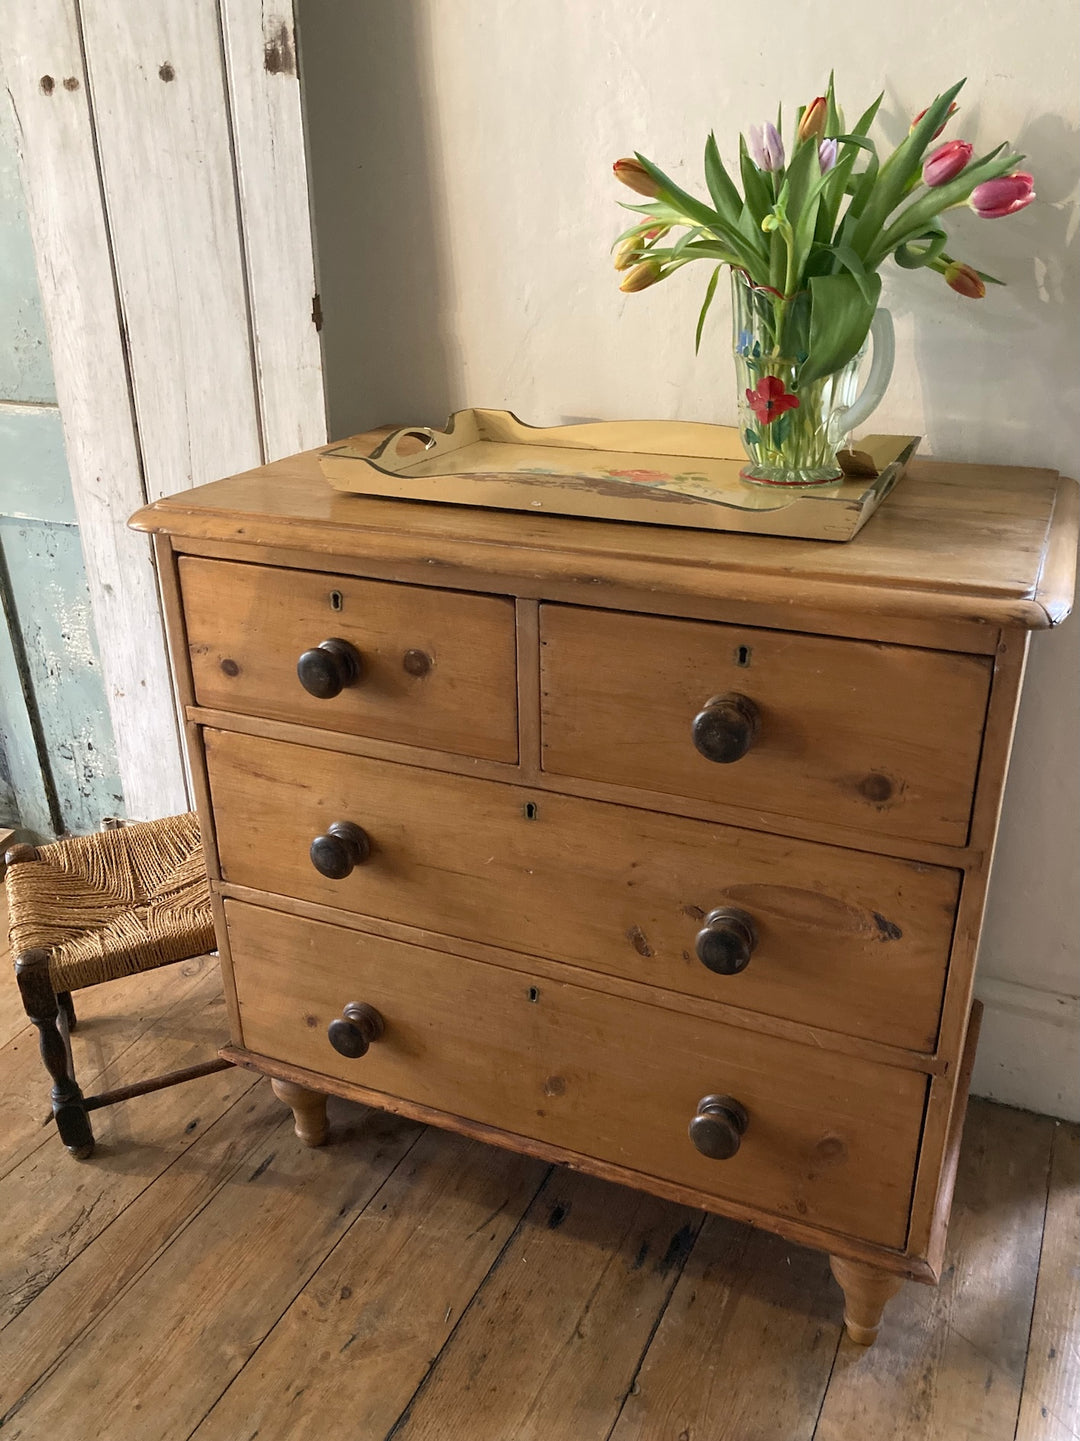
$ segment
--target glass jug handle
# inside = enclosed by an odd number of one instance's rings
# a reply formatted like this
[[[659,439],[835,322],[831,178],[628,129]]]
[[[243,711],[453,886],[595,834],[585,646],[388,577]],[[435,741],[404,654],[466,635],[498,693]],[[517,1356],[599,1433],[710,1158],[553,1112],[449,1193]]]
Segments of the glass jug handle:
[[[872,361],[869,373],[863,387],[851,406],[834,414],[830,428],[834,444],[863,424],[877,407],[883,398],[892,374],[895,352],[894,330],[891,314],[887,309],[879,308],[875,313],[869,332],[872,343]]]

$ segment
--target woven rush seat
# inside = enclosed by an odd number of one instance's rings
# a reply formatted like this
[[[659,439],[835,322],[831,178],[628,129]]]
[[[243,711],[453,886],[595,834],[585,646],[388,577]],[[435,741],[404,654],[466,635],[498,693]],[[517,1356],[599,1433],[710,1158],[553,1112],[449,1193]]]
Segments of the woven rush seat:
[[[215,947],[209,888],[196,815],[188,813],[38,846],[36,864],[14,864],[8,872],[9,928],[13,953],[48,950],[50,979],[56,992],[68,992],[206,953]]]
[[[77,1024],[71,992],[212,952],[216,947],[209,886],[196,814],[188,813],[35,846],[17,845],[6,854],[10,941],[18,984],[26,1013],[38,1030],[42,1058],[52,1079],[52,1110],[62,1142],[80,1160],[92,1154],[94,1143],[90,1111],[226,1068],[231,1063],[217,1059],[86,1097],[76,1081],[70,1034]]]

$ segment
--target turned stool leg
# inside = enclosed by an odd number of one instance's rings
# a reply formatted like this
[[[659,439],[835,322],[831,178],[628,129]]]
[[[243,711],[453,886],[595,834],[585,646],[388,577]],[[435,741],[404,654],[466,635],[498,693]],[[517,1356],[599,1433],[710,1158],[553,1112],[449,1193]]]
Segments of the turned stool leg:
[[[319,1147],[327,1141],[328,1127],[326,1112],[327,1098],[324,1093],[313,1091],[292,1082],[271,1078],[271,1084],[274,1095],[293,1110],[295,1135],[308,1147]]]
[[[844,1294],[845,1300],[844,1322],[848,1337],[858,1345],[867,1346],[872,1345],[877,1336],[885,1305],[904,1285],[904,1277],[863,1262],[830,1256],[830,1267]]]
[[[44,950],[32,950],[21,954],[16,961],[16,974],[26,1014],[38,1031],[41,1056],[53,1082],[51,1097],[54,1118],[62,1141],[72,1155],[78,1159],[88,1158],[94,1149],[94,1139],[82,1092],[74,1078],[69,1041],[67,1035],[67,1013],[63,1014],[49,977],[49,953]]]

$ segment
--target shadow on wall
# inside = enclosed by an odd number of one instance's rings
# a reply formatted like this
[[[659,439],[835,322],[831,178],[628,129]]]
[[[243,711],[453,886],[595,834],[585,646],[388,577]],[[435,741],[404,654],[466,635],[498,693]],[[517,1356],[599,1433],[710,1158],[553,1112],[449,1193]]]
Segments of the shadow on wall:
[[[966,302],[942,290],[939,320],[920,305],[914,331],[916,362],[924,399],[925,428],[937,455],[1002,464],[1055,465],[1072,474],[1076,462],[1061,452],[1057,418],[1080,414],[1076,334],[1059,319],[1080,310],[1080,236],[1075,227],[1075,158],[1078,132],[1054,114],[1033,119],[1013,143],[1026,156],[1022,166],[1035,175],[1038,202],[1014,217],[986,221],[963,209],[949,215],[950,252],[1005,279],[1006,287],[989,286],[983,301]],[[987,392],[994,393],[994,436],[992,450],[976,418],[987,414]],[[963,325],[956,324],[955,307],[962,307]],[[925,284],[927,276],[916,274],[910,284]],[[1001,376],[1011,377],[1003,390]],[[1039,434],[1040,422],[1050,433]]]
[[[296,11],[318,280],[323,316],[324,363],[330,436],[334,439],[385,422],[442,424],[452,407],[448,337],[445,324],[446,276],[436,198],[440,179],[431,173],[437,150],[432,141],[422,22],[411,5],[373,0],[298,0]]]

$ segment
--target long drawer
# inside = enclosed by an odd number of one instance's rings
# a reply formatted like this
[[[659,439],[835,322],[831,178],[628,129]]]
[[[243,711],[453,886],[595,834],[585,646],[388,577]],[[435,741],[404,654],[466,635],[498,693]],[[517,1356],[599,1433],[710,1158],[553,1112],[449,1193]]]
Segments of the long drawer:
[[[865,832],[963,845],[967,835],[992,665],[989,658],[693,621],[546,605],[541,608],[542,737],[544,771],[730,804],[772,816],[791,816],[857,828]],[[698,739],[712,759],[695,745],[694,730],[698,715]]]
[[[935,1042],[959,881],[953,870],[480,780],[209,729],[204,733],[222,873],[230,882],[605,972],[840,1032],[925,1051]],[[738,974],[717,974],[698,958],[707,916],[731,908],[750,920],[754,938],[748,966]],[[343,821],[360,827],[370,840],[370,854],[338,880],[323,876],[308,857],[312,841]]]
[[[515,615],[512,600],[334,575],[185,557],[179,563],[194,688],[200,705],[511,763],[517,759]],[[333,674],[333,654],[325,663],[335,695],[310,695],[296,674],[300,655],[319,651],[324,642],[345,642],[351,649],[354,673]]]
[[[245,1048],[254,1052],[699,1190],[896,1248],[905,1243],[926,1076],[728,1027],[581,988],[240,903],[225,903]],[[687,1128],[704,1096],[732,1096],[745,1110],[749,1121],[735,1156],[710,1160],[691,1145]],[[363,1003],[377,1010],[385,1030],[362,1057],[341,1056],[328,1042],[327,1028],[348,1003]]]

